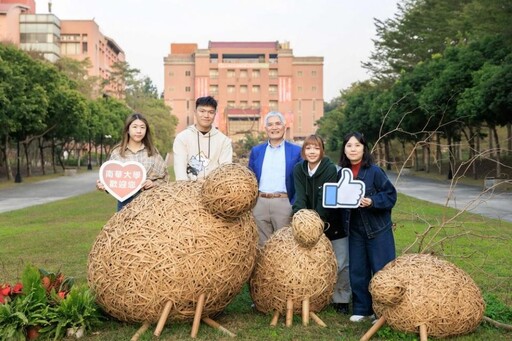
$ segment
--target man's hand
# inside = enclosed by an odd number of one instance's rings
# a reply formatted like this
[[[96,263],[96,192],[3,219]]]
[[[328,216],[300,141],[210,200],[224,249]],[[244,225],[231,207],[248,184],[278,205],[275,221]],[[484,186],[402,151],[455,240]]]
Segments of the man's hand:
[[[338,183],[325,183],[323,187],[323,207],[328,208],[355,208],[359,207],[365,192],[365,185],[363,181],[353,179],[353,174],[351,170],[347,168],[343,168],[341,173],[341,177]]]

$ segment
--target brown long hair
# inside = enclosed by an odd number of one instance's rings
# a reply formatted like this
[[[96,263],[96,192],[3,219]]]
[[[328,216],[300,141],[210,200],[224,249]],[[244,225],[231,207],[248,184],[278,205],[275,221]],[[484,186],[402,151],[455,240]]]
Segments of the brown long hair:
[[[305,138],[304,142],[303,143],[301,151],[301,155],[304,160],[306,159],[305,154],[305,150],[308,145],[314,145],[319,147],[320,149],[320,155],[319,160],[321,161],[323,158],[325,153],[324,148],[324,144],[323,140],[320,136],[313,134]]]
[[[121,157],[125,158],[125,151],[130,138],[129,133],[129,128],[132,122],[136,120],[141,120],[146,126],[146,132],[142,142],[147,150],[148,156],[151,156],[158,153],[153,143],[150,126],[146,118],[142,114],[138,113],[133,113],[126,118],[122,134],[122,139],[120,143],[117,147],[121,148],[120,149],[120,153]]]

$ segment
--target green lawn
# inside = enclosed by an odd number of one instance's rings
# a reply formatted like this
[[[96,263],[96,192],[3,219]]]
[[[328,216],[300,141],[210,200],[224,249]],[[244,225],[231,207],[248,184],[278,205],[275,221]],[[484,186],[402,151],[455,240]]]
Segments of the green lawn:
[[[17,281],[27,262],[52,271],[60,270],[67,275],[76,277],[81,282],[86,280],[86,264],[88,253],[96,236],[115,210],[115,200],[109,196],[99,192],[93,192],[82,196],[11,212],[0,214],[0,283]],[[512,306],[512,251],[511,244],[512,224],[485,218],[471,214],[462,214],[452,221],[457,211],[400,195],[393,217],[396,224],[395,234],[398,253],[422,250],[440,255],[457,264],[471,275],[486,295],[492,295],[502,303]],[[328,327],[322,328],[313,324],[304,328],[300,323],[300,317],[295,315],[293,328],[285,328],[281,319],[278,327],[269,327],[271,317],[252,311],[248,291],[246,287],[216,320],[231,331],[235,332],[240,340],[358,340],[371,325],[367,323],[359,324],[350,323],[347,316],[340,316],[329,307],[319,314]],[[108,321],[93,335],[86,336],[83,340],[129,340],[140,326]],[[512,334],[483,324],[471,335],[454,338],[450,340],[512,340]],[[160,340],[178,340],[189,339],[191,324],[169,324],[161,334]],[[418,335],[398,333],[385,327],[371,340],[419,340]],[[230,338],[207,326],[202,324],[197,340],[226,340]],[[154,329],[153,325],[140,340],[151,340]],[[429,231],[421,243],[415,241],[428,227]],[[512,318],[502,320],[510,325]]]

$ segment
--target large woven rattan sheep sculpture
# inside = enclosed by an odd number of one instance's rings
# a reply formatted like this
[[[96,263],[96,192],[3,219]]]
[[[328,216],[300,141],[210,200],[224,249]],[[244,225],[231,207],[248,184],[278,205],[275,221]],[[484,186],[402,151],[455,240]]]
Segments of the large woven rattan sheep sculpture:
[[[426,340],[428,335],[440,338],[469,333],[476,329],[482,320],[485,308],[485,304],[479,288],[468,274],[451,263],[428,254],[404,254],[388,264],[372,278],[370,285],[370,291],[372,295],[374,311],[380,318],[361,340],[368,340],[386,321],[392,328],[407,332],[419,332],[421,340]]]
[[[315,313],[321,310],[330,302],[333,292],[336,279],[337,266],[335,256],[330,242],[323,232],[324,223],[315,211],[303,209],[297,212],[293,217],[292,226],[282,228],[272,235],[259,254],[256,266],[250,281],[251,295],[257,310],[267,313],[274,312],[271,323],[272,327],[276,325],[280,315],[286,314],[286,327],[291,326],[294,313],[302,313],[303,324],[307,326],[310,317],[321,326],[326,326]]]
[[[133,339],[137,339],[152,323],[157,323],[155,335],[159,336],[168,320],[180,321],[193,320],[191,336],[196,337],[201,320],[231,335],[227,330],[209,318],[223,310],[247,282],[255,264],[258,237],[256,226],[251,211],[257,199],[258,189],[256,179],[247,167],[236,164],[221,166],[209,175],[204,182],[181,181],[163,185],[142,194],[111,218],[98,236],[89,255],[88,264],[88,283],[96,294],[98,303],[111,315],[122,321],[144,323]]]

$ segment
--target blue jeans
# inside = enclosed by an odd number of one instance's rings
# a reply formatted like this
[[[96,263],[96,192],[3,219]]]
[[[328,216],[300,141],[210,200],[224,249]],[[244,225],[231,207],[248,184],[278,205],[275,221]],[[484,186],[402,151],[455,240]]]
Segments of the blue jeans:
[[[371,295],[369,291],[369,284],[372,276],[389,262],[395,259],[395,244],[392,229],[388,229],[380,232],[373,238],[369,239],[363,225],[361,224],[353,224],[350,226],[349,241],[349,266],[350,282],[352,290],[353,310],[353,315],[359,315],[368,316],[373,314],[372,301]]]
[[[121,201],[117,201],[117,211],[119,211],[125,206],[138,196],[138,194],[141,192],[139,191],[129,198],[122,202]]]

